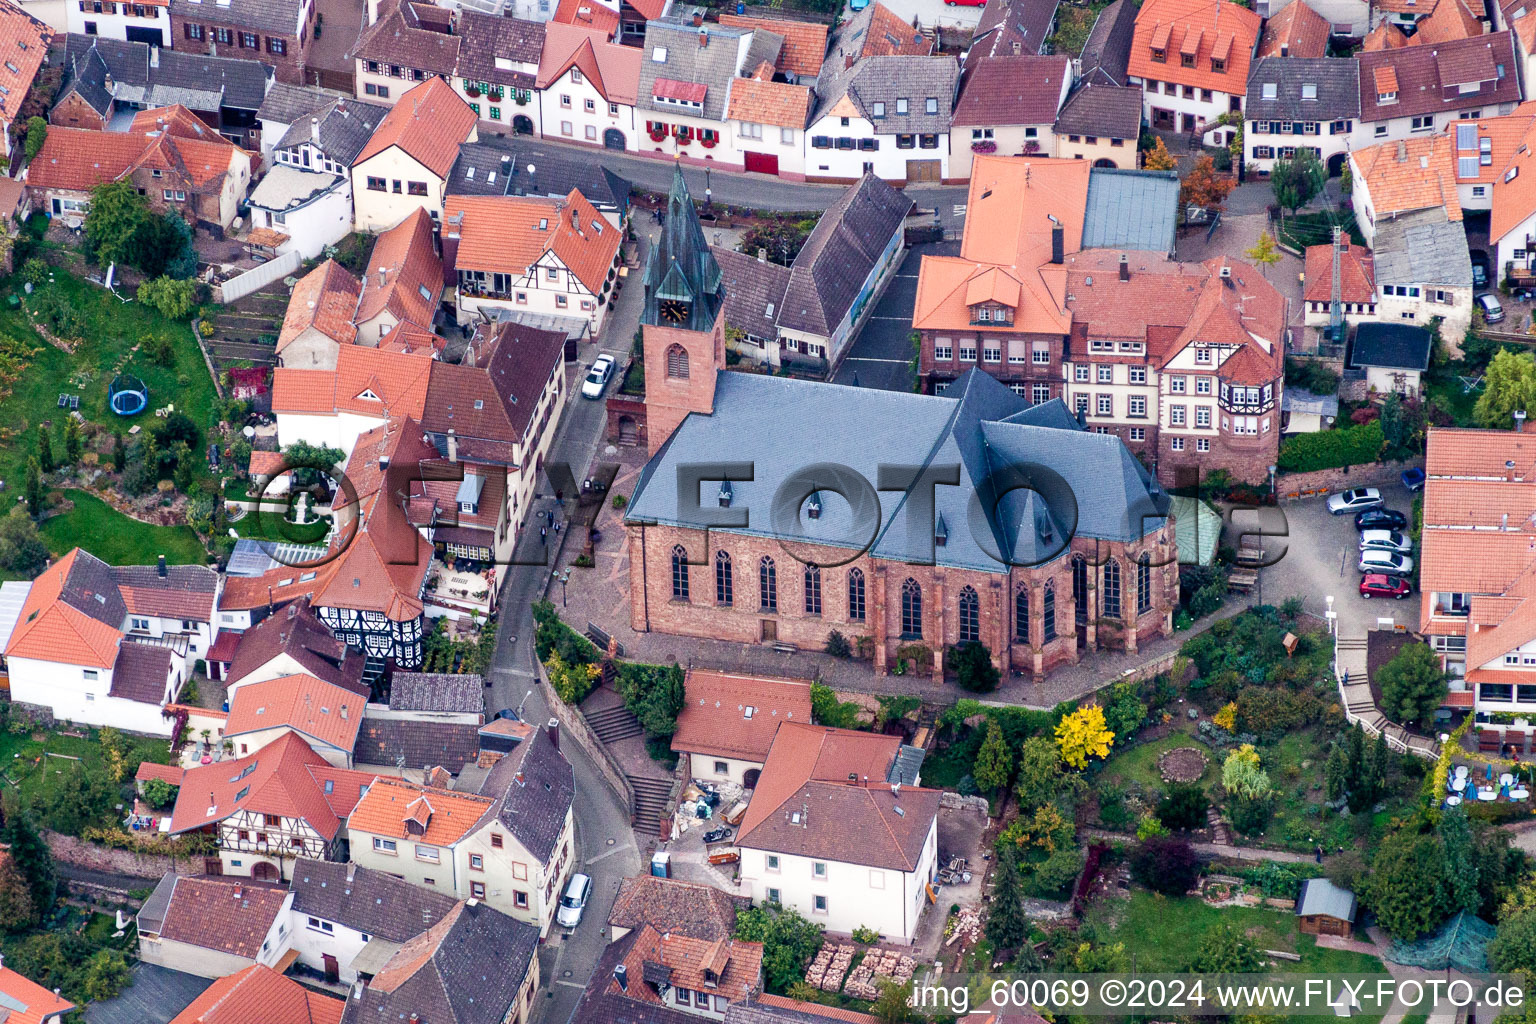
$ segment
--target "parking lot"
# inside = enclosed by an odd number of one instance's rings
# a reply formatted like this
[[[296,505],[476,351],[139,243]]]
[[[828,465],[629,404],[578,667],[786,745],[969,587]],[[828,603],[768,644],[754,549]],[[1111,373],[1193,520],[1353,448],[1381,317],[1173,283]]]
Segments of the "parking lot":
[[[1415,628],[1418,620],[1417,592],[1402,601],[1364,598],[1358,593],[1358,537],[1352,513],[1333,517],[1327,510],[1325,496],[1283,503],[1275,510],[1266,510],[1264,547],[1269,558],[1278,560],[1260,573],[1266,603],[1277,604],[1291,596],[1301,597],[1307,612],[1322,617],[1327,609],[1326,597],[1333,596],[1340,627],[1345,635],[1360,635],[1375,626],[1378,617],[1394,619],[1397,624]],[[1411,516],[1412,496],[1400,483],[1380,487],[1387,507]],[[1234,513],[1223,542],[1236,547],[1242,532],[1256,532],[1253,513]],[[1283,529],[1284,537],[1267,536]],[[1273,517],[1276,510],[1283,519]]]

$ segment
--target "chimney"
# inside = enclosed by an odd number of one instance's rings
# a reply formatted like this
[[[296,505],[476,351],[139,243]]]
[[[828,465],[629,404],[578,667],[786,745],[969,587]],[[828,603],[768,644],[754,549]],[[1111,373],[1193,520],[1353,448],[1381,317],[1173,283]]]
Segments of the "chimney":
[[[546,734],[550,742],[555,749],[559,751],[560,745],[560,724],[558,718],[551,717],[547,722],[546,727]]]
[[[360,1000],[365,986],[362,980],[359,980],[354,983],[353,990],[353,1000]]]
[[[379,286],[384,287],[387,283],[387,268],[383,267],[379,267]]]
[[[1122,281],[1130,281],[1130,274],[1128,260],[1128,256],[1122,253],[1119,258],[1119,279]]]
[[[759,247],[757,250],[757,261],[760,263],[765,263],[766,259],[767,251],[766,247]]]
[[[707,31],[701,28],[698,34],[698,39],[700,48],[704,48],[708,46],[709,37]]]
[[[243,894],[243,886],[237,885],[232,892],[235,899],[241,899]]]
[[[1014,55],[1020,55],[1022,49],[1020,40],[1014,40],[1012,43],[1012,51]]]
[[[848,785],[855,786],[858,784],[858,774],[855,772],[848,772]]]
[[[1407,157],[1406,144],[1404,140],[1399,140],[1397,144],[1396,153],[1396,162],[1406,162]]]
[[[620,963],[615,965],[613,972],[613,976],[622,991],[627,993],[627,969],[625,964]]]
[[[454,428],[449,428],[446,435],[447,453],[447,457],[450,462],[457,462],[457,441]]]
[[[1518,409],[1513,411],[1513,417],[1515,425],[1515,432],[1519,433],[1523,432],[1523,427],[1527,414],[1525,409]]]
[[[151,46],[150,49],[149,63],[151,68],[159,68],[159,46]]]
[[[1507,482],[1518,482],[1519,478],[1516,472],[1516,463],[1512,460],[1505,461],[1506,478]]]
[[[311,121],[311,141],[318,146],[320,139],[320,122],[318,116],[312,116]]]
[[[692,15],[691,21],[693,26],[697,28],[702,26],[704,22],[704,15],[702,9],[695,9]]]
[[[352,862],[348,862],[347,868],[346,879],[347,884],[350,885],[354,882],[356,869],[357,865]]]
[[[1501,516],[1501,531],[1507,531],[1508,527],[1508,513],[1504,512]]]
[[[114,90],[114,79],[110,72],[106,72],[104,80],[104,87],[110,96]],[[152,53],[157,54],[157,49],[152,48]]]
[[[163,579],[167,578],[167,565],[165,556],[162,554],[158,556],[157,565],[157,575]]]
[[[1052,222],[1051,243],[1052,248],[1051,259],[1051,264],[1060,265],[1064,263],[1064,229],[1059,220],[1053,215],[1048,215],[1048,219]]]

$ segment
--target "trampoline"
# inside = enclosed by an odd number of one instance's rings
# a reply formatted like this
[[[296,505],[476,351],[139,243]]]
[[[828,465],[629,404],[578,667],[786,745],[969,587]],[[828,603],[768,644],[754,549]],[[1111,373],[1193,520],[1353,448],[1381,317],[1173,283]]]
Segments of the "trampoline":
[[[114,377],[109,388],[109,403],[113,412],[124,417],[137,415],[147,407],[147,388],[143,381],[131,375],[121,374]]]

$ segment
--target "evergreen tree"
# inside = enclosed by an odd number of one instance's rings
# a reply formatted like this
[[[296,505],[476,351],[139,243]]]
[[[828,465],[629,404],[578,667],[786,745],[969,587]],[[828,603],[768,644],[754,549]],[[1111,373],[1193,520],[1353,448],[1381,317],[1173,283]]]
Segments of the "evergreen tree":
[[[999,791],[1007,786],[1013,767],[1013,757],[998,723],[995,719],[989,719],[986,736],[974,762],[972,776],[979,790],[990,795]]]
[[[1324,768],[1326,798],[1330,802],[1335,803],[1344,797],[1348,787],[1349,776],[1348,759],[1344,745],[1335,743],[1331,751]]]
[[[35,926],[38,918],[31,891],[26,879],[8,856],[0,859],[0,930],[15,932],[25,931]]]
[[[40,919],[52,911],[57,889],[57,876],[51,851],[26,812],[14,806],[7,809],[5,815],[5,827],[0,835],[9,845],[11,859],[26,882],[31,893],[33,906]]]
[[[1384,731],[1378,733],[1373,745],[1368,773],[1368,781],[1371,803],[1380,800],[1387,790],[1387,777],[1389,769],[1390,753]]]
[[[46,494],[43,487],[38,463],[36,458],[28,459],[25,486],[25,493],[30,513],[35,517],[40,516],[44,510]]]
[[[1020,880],[1018,871],[1016,850],[1006,845],[999,851],[999,860],[986,928],[987,937],[998,950],[1015,949],[1027,938],[1028,922],[1024,914],[1020,900]]]
[[[1426,722],[1446,697],[1448,675],[1434,650],[1426,643],[1413,643],[1402,648],[1375,676],[1381,694],[1380,709],[1394,721],[1407,723]]]
[[[178,441],[173,448],[175,463],[173,474],[173,480],[178,491],[184,494],[189,494],[192,488],[196,464],[192,451],[186,442]]]
[[[1443,848],[1435,836],[1419,834],[1411,826],[1399,830],[1382,841],[1370,865],[1371,871],[1365,878],[1365,901],[1387,933],[1404,941],[1411,941],[1437,928],[1451,912],[1450,898],[1446,885],[1447,873]]]
[[[1471,828],[1465,812],[1460,806],[1443,810],[1438,828],[1438,835],[1443,853],[1446,872],[1445,883],[1450,912],[1465,910],[1476,914],[1482,902],[1479,885],[1480,879],[1480,866]]]
[[[82,439],[79,421],[72,416],[66,416],[63,429],[63,442],[66,461],[72,466],[79,462],[82,451]]]
[[[1059,752],[1055,744],[1046,736],[1035,736],[1024,741],[1020,751],[1016,784],[1016,793],[1021,813],[1031,813],[1037,808],[1050,801],[1062,786],[1063,769]]]
[[[53,472],[57,465],[55,456],[53,451],[51,438],[46,428],[40,428],[37,445],[37,459],[41,473],[47,474]]]
[[[112,462],[114,471],[121,473],[126,463],[126,446],[122,432],[118,429],[114,434],[114,442],[112,454]]]

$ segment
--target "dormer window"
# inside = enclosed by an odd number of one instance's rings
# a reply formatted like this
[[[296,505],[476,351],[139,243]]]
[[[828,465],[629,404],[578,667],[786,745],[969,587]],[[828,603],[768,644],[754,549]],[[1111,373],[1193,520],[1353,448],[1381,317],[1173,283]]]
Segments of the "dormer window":
[[[938,102],[936,97],[927,97],[925,101],[925,112],[930,115],[938,114]]]
[[[1378,93],[1378,104],[1392,104],[1397,102],[1398,93],[1395,91]]]
[[[1318,95],[1316,84],[1310,83],[1304,83],[1301,88],[1301,98],[1304,100],[1316,100]]]
[[[1262,98],[1266,100],[1273,100],[1277,98],[1277,83],[1271,82],[1262,83]]]
[[[883,119],[886,114],[886,103],[877,101],[872,104],[872,119]]]
[[[896,100],[896,113],[899,115],[907,115],[909,111],[907,98],[901,97]]]
[[[1184,53],[1181,56],[1181,66],[1185,68],[1194,68],[1196,65],[1196,54]]]
[[[1159,63],[1166,63],[1166,49],[1155,47],[1151,49],[1151,61]]]
[[[726,508],[730,507],[733,497],[733,493],[730,480],[724,480],[721,484],[718,494],[718,501],[719,507]]]
[[[1211,70],[1215,73],[1224,74],[1226,65],[1225,60],[1212,57],[1211,63]]]

